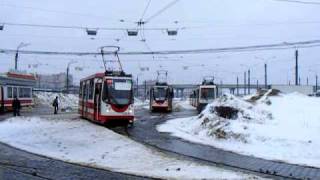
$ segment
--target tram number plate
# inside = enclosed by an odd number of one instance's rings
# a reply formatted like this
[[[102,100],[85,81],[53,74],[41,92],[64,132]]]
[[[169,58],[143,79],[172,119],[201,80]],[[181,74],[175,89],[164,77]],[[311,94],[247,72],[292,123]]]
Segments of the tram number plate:
[[[125,82],[115,82],[115,90],[131,90],[131,83]]]

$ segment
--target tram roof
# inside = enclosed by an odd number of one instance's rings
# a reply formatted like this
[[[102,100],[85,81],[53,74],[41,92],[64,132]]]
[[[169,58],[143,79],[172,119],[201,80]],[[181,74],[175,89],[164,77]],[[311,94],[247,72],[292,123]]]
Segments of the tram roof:
[[[8,75],[9,73],[5,75],[0,75],[0,85],[9,85],[20,86],[24,86],[35,87],[36,85],[36,78],[34,77],[32,78],[28,75]]]
[[[123,73],[120,73],[116,72],[118,73],[110,72],[107,72],[103,73],[97,73],[82,79],[80,80],[83,81],[96,78],[102,78],[106,76],[115,77],[132,77],[132,75]]]

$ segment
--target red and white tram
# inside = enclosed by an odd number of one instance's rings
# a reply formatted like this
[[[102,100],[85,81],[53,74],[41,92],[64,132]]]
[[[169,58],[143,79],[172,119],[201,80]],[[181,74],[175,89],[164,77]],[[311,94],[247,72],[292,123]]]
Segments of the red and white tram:
[[[12,109],[12,103],[14,98],[16,97],[20,100],[21,104],[22,107],[26,107],[35,105],[34,104],[32,94],[32,89],[36,84],[36,79],[34,75],[18,73],[14,72],[8,72],[8,73],[4,75],[0,75],[0,112],[9,111],[13,110]]]
[[[81,80],[80,84],[79,105],[79,112],[81,117],[103,124],[113,120],[122,121],[129,123],[133,123],[134,118],[133,93],[133,84],[131,75],[127,75],[122,72],[108,72],[104,73],[99,73],[86,78]]]
[[[162,111],[171,112],[173,108],[173,102],[174,94],[172,86],[168,85],[167,80],[168,73],[167,72],[162,70],[157,72],[158,76],[157,77],[157,81],[155,85],[150,88],[150,110],[151,112],[158,111]]]
[[[101,52],[103,59],[103,61],[106,68],[106,62],[104,59],[103,48],[118,48],[114,53],[118,60],[117,61],[120,67],[119,71],[110,70],[106,70],[105,73],[98,73],[83,79],[80,82],[79,105],[79,112],[82,117],[101,124],[105,124],[111,121],[123,122],[127,124],[132,124],[134,120],[134,105],[133,88],[133,84],[132,75],[125,74],[122,68],[117,52],[119,51],[119,47],[110,46],[106,46],[101,48]]]

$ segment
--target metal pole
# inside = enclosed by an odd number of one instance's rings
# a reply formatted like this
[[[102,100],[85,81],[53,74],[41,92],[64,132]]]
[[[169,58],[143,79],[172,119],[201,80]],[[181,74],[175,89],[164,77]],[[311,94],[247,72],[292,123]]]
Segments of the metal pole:
[[[137,85],[137,93],[136,94],[138,99],[139,95],[139,83],[138,74],[137,76],[137,81],[136,79]]]
[[[250,68],[248,71],[248,94],[250,94]]]
[[[268,87],[267,82],[267,64],[264,64],[265,76],[265,89],[269,88]]]
[[[147,87],[147,84],[145,79],[144,84],[144,100],[148,99],[147,98],[147,94],[146,96],[147,89],[146,91]]]
[[[318,89],[318,76],[316,74],[316,93]]]
[[[15,56],[15,68],[16,72],[18,68],[17,66],[18,60],[18,55],[19,57],[18,53],[19,53],[17,49]]]
[[[299,85],[300,84],[299,81],[298,66],[298,59],[299,53],[297,48],[295,52],[295,58],[296,60],[295,64],[296,62],[295,69],[295,85]]]
[[[66,77],[67,75],[66,80],[66,85],[67,93],[69,93],[69,64],[67,67],[67,73]]]
[[[244,95],[246,95],[246,70],[244,73]]]
[[[239,79],[237,75],[237,82],[236,80],[237,84],[236,86],[237,88],[237,96],[239,96]]]
[[[307,87],[309,84],[309,78],[307,76]]]
[[[301,78],[299,77],[298,81],[298,85],[301,85]]]
[[[257,85],[257,91],[259,88],[259,80],[256,81]]]

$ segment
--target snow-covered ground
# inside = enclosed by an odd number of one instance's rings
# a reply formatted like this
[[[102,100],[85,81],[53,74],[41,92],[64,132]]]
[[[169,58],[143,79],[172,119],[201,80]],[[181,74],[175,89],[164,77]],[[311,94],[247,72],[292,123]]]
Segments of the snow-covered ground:
[[[239,172],[236,172],[185,160],[176,157],[172,157],[140,144],[128,138],[113,132],[104,127],[93,124],[70,115],[67,119],[59,119],[62,115],[54,117],[58,119],[38,117],[13,118],[0,122],[0,141],[21,149],[46,156],[74,163],[78,163],[90,166],[102,168],[117,172],[120,172],[150,177],[170,179],[256,179],[257,177]]]
[[[43,92],[38,92],[34,93],[35,98],[35,102],[38,104],[44,105],[52,107],[53,100],[58,96],[59,104],[59,109],[63,111],[74,111],[78,109],[78,103],[79,99],[77,94],[67,94],[61,93]]]
[[[246,100],[227,94],[218,99],[207,107],[199,116],[172,120],[158,126],[158,131],[171,133],[175,136],[183,138],[191,141],[208,145],[242,154],[273,160],[277,160],[297,164],[320,167],[320,128],[320,98],[306,96],[298,93],[286,94],[281,94],[274,96],[268,96],[271,91],[256,99],[249,101],[250,97],[246,97]],[[215,107],[231,107],[238,112],[229,119],[219,116]]]

